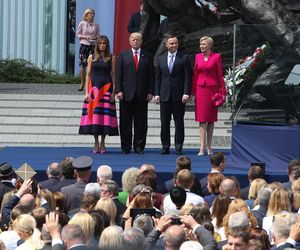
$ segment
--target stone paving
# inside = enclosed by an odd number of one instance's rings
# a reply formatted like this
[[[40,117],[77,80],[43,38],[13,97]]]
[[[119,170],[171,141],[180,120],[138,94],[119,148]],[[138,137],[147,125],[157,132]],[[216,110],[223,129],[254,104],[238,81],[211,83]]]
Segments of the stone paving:
[[[93,142],[92,136],[88,136],[78,135],[78,128],[84,92],[77,91],[78,84],[36,84],[14,83],[0,83],[0,146],[51,146],[55,147],[84,146],[91,146]],[[219,120],[215,125],[213,144],[214,148],[231,148],[231,127],[230,114],[223,108],[219,114]],[[159,109],[159,105],[150,102],[149,107],[149,126],[147,140],[147,147],[159,148],[161,145],[159,136],[160,132]],[[194,120],[193,106],[188,106],[185,118],[185,148],[199,148],[199,130],[198,125]],[[107,138],[107,147],[120,147],[120,140],[118,136]],[[172,121],[171,126],[171,134],[174,134],[174,126]]]

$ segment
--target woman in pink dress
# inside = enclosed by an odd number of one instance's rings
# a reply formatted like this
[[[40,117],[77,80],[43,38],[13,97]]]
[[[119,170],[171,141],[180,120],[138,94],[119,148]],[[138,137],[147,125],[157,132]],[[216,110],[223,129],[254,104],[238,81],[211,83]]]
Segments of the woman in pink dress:
[[[195,55],[195,60],[192,90],[192,94],[195,95],[195,120],[199,122],[200,130],[200,148],[198,156],[202,156],[205,154],[206,144],[206,136],[207,138],[207,154],[211,156],[212,152],[211,146],[214,126],[214,124],[217,120],[218,108],[213,105],[212,97],[217,93],[221,93],[225,98],[226,90],[223,76],[221,55],[212,51],[213,43],[213,38],[205,36],[200,39],[200,47],[201,53]]]

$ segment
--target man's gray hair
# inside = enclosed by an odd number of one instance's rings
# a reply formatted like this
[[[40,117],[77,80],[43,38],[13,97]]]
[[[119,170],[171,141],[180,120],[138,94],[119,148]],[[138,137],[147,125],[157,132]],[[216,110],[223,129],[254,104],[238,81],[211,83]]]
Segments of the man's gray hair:
[[[84,233],[80,225],[74,224],[68,224],[64,226],[61,233],[62,238],[65,242],[66,238],[68,241],[75,242],[78,244],[85,244],[86,242],[86,238]]]
[[[101,193],[101,188],[99,184],[100,183],[88,183],[85,187],[84,191],[84,195],[90,194],[96,197],[100,197]]]
[[[111,180],[112,178],[112,168],[110,166],[106,165],[102,165],[98,167],[97,172],[97,176],[98,182],[102,182],[107,180]]]
[[[117,183],[114,181],[112,180],[108,180],[104,182],[103,181],[102,186],[103,184],[107,186],[107,191],[111,192],[115,195],[114,196],[118,195],[119,191],[119,187]]]
[[[241,229],[245,229],[245,230],[249,228],[249,221],[248,217],[246,213],[242,211],[241,211],[233,213],[229,217],[228,223],[230,230],[231,230],[239,228]]]
[[[258,200],[258,204],[263,207],[266,208],[268,208],[269,204],[270,197],[272,192],[272,189],[264,187],[263,187],[259,190],[257,198]]]
[[[134,250],[140,250],[144,248],[145,237],[143,231],[139,228],[135,227],[131,227],[131,228],[125,230],[122,234],[122,243],[123,249]]]
[[[288,215],[286,216],[276,216],[274,222],[273,220],[272,229],[272,233],[275,237],[277,239],[287,239],[289,236],[290,231],[292,223]]]
[[[143,214],[136,217],[133,222],[133,227],[135,227],[139,228],[143,230],[145,236],[146,236],[152,231],[153,227],[153,223],[152,219],[149,215]]]
[[[184,242],[183,242],[180,247],[179,250],[203,250],[203,246],[197,241],[189,240]]]

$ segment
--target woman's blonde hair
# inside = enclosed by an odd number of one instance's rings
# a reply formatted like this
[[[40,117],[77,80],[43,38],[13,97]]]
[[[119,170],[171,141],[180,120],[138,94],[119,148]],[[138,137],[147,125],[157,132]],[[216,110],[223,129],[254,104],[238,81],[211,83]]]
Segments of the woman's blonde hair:
[[[95,16],[95,11],[93,9],[89,8],[87,8],[84,12],[82,19],[82,20],[86,21],[86,16],[90,13],[92,12],[92,14],[93,12]]]
[[[254,179],[251,183],[249,189],[248,199],[250,199],[255,200],[257,197],[258,193],[262,187],[266,185],[267,183],[264,179],[260,178],[256,178],[258,179]]]
[[[257,225],[257,221],[253,214],[250,211],[247,205],[244,200],[243,200],[239,198],[235,198],[230,204],[228,208],[227,214],[225,216],[223,220],[223,224],[225,231],[225,235],[228,236],[229,232],[229,218],[233,213],[241,211],[245,213],[248,216],[249,222],[252,227],[256,227]]]
[[[267,213],[267,216],[273,216],[278,214],[283,211],[287,211],[290,212],[291,210],[291,203],[289,197],[289,192],[284,189],[278,189],[273,191],[270,197],[269,205]]]
[[[44,245],[44,243],[41,239],[41,235],[40,231],[36,228],[36,222],[33,216],[32,216],[28,214],[22,214],[17,217],[13,224],[14,230],[18,231],[19,236],[20,235],[21,239],[25,241],[24,243],[20,245],[17,249],[30,249],[35,250],[42,249]]]
[[[180,210],[180,215],[189,215],[194,206],[192,203],[188,203],[188,204],[183,205]]]
[[[99,242],[99,248],[102,249],[109,249],[107,250],[116,249],[121,249],[122,242],[121,241],[121,235],[123,231],[124,230],[120,227],[115,225],[113,225],[106,228],[105,228],[101,234]]]
[[[214,45],[214,41],[212,37],[208,36],[204,36],[200,38],[199,42],[201,43],[203,41],[207,41],[211,49],[212,49],[213,45]]]
[[[94,235],[95,222],[91,215],[87,214],[89,213],[84,213],[80,212],[78,213],[76,213],[68,223],[69,225],[72,224],[79,225],[82,229],[84,233],[86,240],[86,244],[90,244]]]
[[[16,230],[21,232],[27,237],[31,236],[33,234],[34,230],[36,227],[36,222],[33,216],[32,216],[28,214],[22,214],[17,217],[17,218],[13,223],[13,228]]]
[[[51,211],[55,211],[56,207],[56,204],[53,193],[51,192],[47,189],[40,189],[38,194],[39,194],[36,199],[36,206],[40,206],[42,205],[41,202],[41,198],[43,198],[47,201],[49,208]]]
[[[111,225],[115,225],[116,224],[115,220],[116,220],[117,209],[116,206],[111,198],[107,197],[102,197],[97,203],[95,207],[95,210],[101,209],[105,211],[108,216],[109,214],[110,218],[110,223]]]

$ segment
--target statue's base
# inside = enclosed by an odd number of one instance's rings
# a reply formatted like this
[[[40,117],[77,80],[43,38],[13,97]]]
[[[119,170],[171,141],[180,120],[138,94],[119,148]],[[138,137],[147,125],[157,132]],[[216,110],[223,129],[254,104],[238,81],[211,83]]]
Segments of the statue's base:
[[[280,126],[272,125],[273,126],[263,125],[265,126],[249,124],[234,124],[232,127],[232,147],[230,156],[228,160],[228,165],[232,167],[243,168],[250,166],[251,162],[265,162],[266,166],[266,173],[272,173],[274,174],[281,173],[287,169],[288,162],[293,159],[300,159],[300,125],[287,126],[279,125]]]

